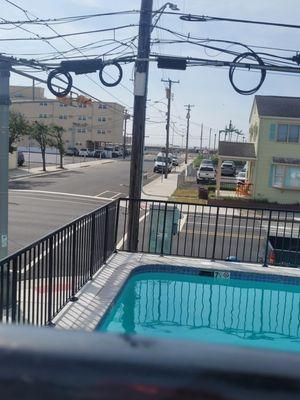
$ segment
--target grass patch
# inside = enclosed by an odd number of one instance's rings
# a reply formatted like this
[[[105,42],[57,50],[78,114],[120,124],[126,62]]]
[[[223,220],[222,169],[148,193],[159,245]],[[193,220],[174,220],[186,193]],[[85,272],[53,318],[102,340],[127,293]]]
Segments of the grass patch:
[[[203,204],[207,204],[207,200],[199,199],[198,198],[198,189],[193,189],[189,188],[185,189],[180,189],[180,188],[175,190],[175,191],[169,199],[171,201],[187,203],[195,203],[200,205]]]

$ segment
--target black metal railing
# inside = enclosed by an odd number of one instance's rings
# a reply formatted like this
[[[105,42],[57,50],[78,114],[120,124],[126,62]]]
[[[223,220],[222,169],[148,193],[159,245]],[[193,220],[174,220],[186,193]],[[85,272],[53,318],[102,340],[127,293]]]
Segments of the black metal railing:
[[[24,323],[38,325],[50,324],[55,315],[70,301],[75,301],[77,292],[94,274],[117,248],[124,251],[129,251],[127,237],[129,202],[139,202],[140,214],[138,251],[147,253],[202,258],[214,260],[225,260],[288,266],[300,267],[300,212],[265,209],[256,209],[209,206],[149,200],[120,199],[81,217],[10,256],[0,262],[0,322],[11,323]]]
[[[257,209],[244,207],[224,207],[168,202],[152,200],[143,200],[121,199],[119,231],[123,239],[119,244],[119,250],[129,251],[127,239],[128,211],[130,202],[138,202],[140,207],[140,218],[138,251],[147,253],[202,258],[214,260],[221,260],[240,261],[250,263],[260,263],[266,265],[270,264],[300,267],[300,211],[292,210]]]
[[[115,201],[76,220],[48,235],[29,246],[8,257],[0,262],[0,322],[13,323],[24,323],[38,325],[51,324],[52,319],[69,300],[76,300],[76,293],[94,274],[105,262],[115,249],[118,207],[119,202]]]

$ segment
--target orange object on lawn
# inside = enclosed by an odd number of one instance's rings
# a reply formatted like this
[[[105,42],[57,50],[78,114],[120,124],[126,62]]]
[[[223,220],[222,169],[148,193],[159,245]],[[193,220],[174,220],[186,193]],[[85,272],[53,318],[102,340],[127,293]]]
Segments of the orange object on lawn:
[[[250,196],[251,192],[251,189],[252,183],[248,181],[244,182],[246,183],[239,182],[237,183],[236,192],[237,196]]]

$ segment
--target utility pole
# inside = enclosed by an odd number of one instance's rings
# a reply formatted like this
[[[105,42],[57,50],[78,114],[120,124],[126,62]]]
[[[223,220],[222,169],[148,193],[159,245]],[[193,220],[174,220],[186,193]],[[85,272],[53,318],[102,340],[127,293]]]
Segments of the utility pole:
[[[0,260],[7,256],[8,246],[8,167],[9,159],[8,161],[9,153],[9,107],[10,103],[9,84],[11,64],[5,61],[1,61],[0,64]]]
[[[209,153],[211,149],[211,140],[212,128],[210,128],[209,135],[209,147],[208,145],[209,149]]]
[[[216,151],[216,138],[217,134],[215,132],[214,137],[214,151]]]
[[[126,149],[127,133],[127,120],[130,119],[130,114],[128,114],[126,109],[125,108],[124,115],[124,124],[123,141],[123,159],[127,158],[126,157]]]
[[[192,107],[194,107],[194,105],[187,104],[189,105],[185,105],[187,112],[186,118],[187,120],[186,140],[185,157],[185,164],[187,164],[188,156],[189,137],[190,119],[190,112]]]
[[[170,79],[166,80],[162,79],[161,81],[163,82],[167,82],[168,83],[168,87],[166,90],[166,95],[168,102],[167,115],[166,134],[166,139],[165,158],[165,178],[166,180],[168,176],[168,172],[169,144],[170,124],[170,112],[171,108],[172,90],[172,84],[175,83],[179,83],[179,81],[173,81]]]
[[[141,6],[139,26],[139,36],[137,58],[135,65],[134,90],[134,110],[133,119],[132,142],[132,151],[130,171],[130,177],[129,198],[137,200],[141,198],[142,183],[143,163],[144,140],[145,132],[146,107],[148,79],[151,30],[153,4],[153,0],[142,0]],[[139,224],[140,206],[139,201],[129,201],[128,224],[128,247],[130,251],[134,252],[138,251]]]
[[[200,143],[200,150],[202,154],[203,139],[203,123],[201,123],[201,128]]]

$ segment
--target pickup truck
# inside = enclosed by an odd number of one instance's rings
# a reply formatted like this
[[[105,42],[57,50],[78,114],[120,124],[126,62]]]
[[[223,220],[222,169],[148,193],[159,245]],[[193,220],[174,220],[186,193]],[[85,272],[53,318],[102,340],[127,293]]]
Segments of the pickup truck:
[[[210,165],[200,165],[200,166],[197,172],[197,182],[198,184],[202,181],[214,182],[216,178],[216,172],[214,167]]]

